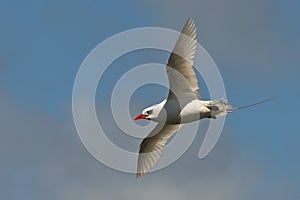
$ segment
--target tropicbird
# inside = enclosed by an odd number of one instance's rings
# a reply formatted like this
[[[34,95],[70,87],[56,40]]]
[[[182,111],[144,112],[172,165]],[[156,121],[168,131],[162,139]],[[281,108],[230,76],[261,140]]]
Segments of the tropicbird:
[[[271,100],[269,99],[245,106],[234,108],[230,105],[226,99],[221,99],[205,101],[200,99],[198,83],[193,67],[193,61],[195,54],[197,44],[196,37],[196,27],[193,20],[190,16],[186,22],[167,62],[166,69],[169,81],[169,93],[166,99],[159,103],[144,109],[141,114],[137,115],[133,120],[144,119],[155,121],[159,123],[156,126],[145,139],[141,142],[139,151],[137,171],[137,177],[139,178],[152,169],[159,159],[163,149],[168,139],[178,131],[182,124],[199,120],[205,118],[210,118],[215,119],[218,117],[225,116],[228,112],[252,106]]]

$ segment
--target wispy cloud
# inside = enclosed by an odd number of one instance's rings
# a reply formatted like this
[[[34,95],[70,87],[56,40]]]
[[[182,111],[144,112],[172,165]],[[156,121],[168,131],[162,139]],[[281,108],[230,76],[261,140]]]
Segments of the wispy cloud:
[[[25,194],[28,198],[35,197],[47,199],[97,199],[101,198],[144,199],[162,198],[169,199],[196,198],[200,196],[205,199],[219,199],[220,195],[226,200],[239,199],[249,193],[252,187],[247,185],[255,185],[260,181],[260,177],[266,163],[259,163],[251,159],[240,159],[235,146],[228,133],[220,141],[211,156],[203,160],[198,160],[197,156],[199,145],[195,145],[180,159],[173,165],[167,168],[148,175],[139,180],[136,179],[134,174],[125,174],[110,169],[95,161],[84,148],[80,142],[70,117],[60,122],[44,114],[22,109],[8,98],[5,94],[1,94],[1,109],[6,115],[1,121],[2,132],[0,142],[2,163],[0,169],[5,175],[1,180],[1,193],[3,197],[8,198],[12,195],[19,197]],[[32,179],[30,189],[25,193],[22,188]],[[119,132],[116,128],[110,127],[112,132]],[[203,137],[200,131],[197,142]],[[13,176],[17,171],[18,177]]]

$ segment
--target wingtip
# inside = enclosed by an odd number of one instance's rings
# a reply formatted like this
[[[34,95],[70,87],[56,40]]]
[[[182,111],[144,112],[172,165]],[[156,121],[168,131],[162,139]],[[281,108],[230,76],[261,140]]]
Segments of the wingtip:
[[[189,16],[187,19],[187,21],[194,21],[193,18],[194,17]]]
[[[140,172],[139,172],[136,174],[136,178],[139,179],[145,174]]]
[[[189,25],[195,24],[193,18],[190,16],[189,16],[186,21],[186,24],[191,24]]]
[[[188,17],[181,31],[181,33],[182,33],[190,37],[196,41],[196,26],[194,21],[192,17]]]

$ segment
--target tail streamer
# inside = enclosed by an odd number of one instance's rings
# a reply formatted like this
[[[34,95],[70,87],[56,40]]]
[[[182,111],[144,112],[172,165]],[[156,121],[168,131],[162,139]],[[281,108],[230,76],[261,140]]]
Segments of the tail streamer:
[[[228,111],[234,111],[250,107],[260,104],[273,100],[274,100],[274,98],[271,98],[267,99],[257,102],[253,104],[248,105],[239,107],[229,109]]]

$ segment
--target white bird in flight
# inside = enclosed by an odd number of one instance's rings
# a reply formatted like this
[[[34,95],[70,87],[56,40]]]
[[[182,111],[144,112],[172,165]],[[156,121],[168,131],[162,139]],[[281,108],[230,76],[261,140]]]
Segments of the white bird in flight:
[[[198,82],[193,67],[193,61],[195,54],[197,44],[196,37],[196,29],[195,24],[192,18],[188,18],[175,45],[166,65],[166,69],[169,81],[169,93],[167,98],[160,103],[154,105],[144,109],[141,114],[137,115],[133,120],[144,119],[151,120],[159,123],[157,125],[145,139],[141,142],[139,151],[137,171],[137,177],[139,178],[152,169],[159,159],[163,149],[168,139],[178,131],[182,124],[199,120],[205,118],[210,118],[215,119],[218,117],[225,116],[228,112],[255,105],[271,100],[269,99],[250,105],[237,108],[232,108],[226,99],[209,100],[209,101],[200,100]]]

